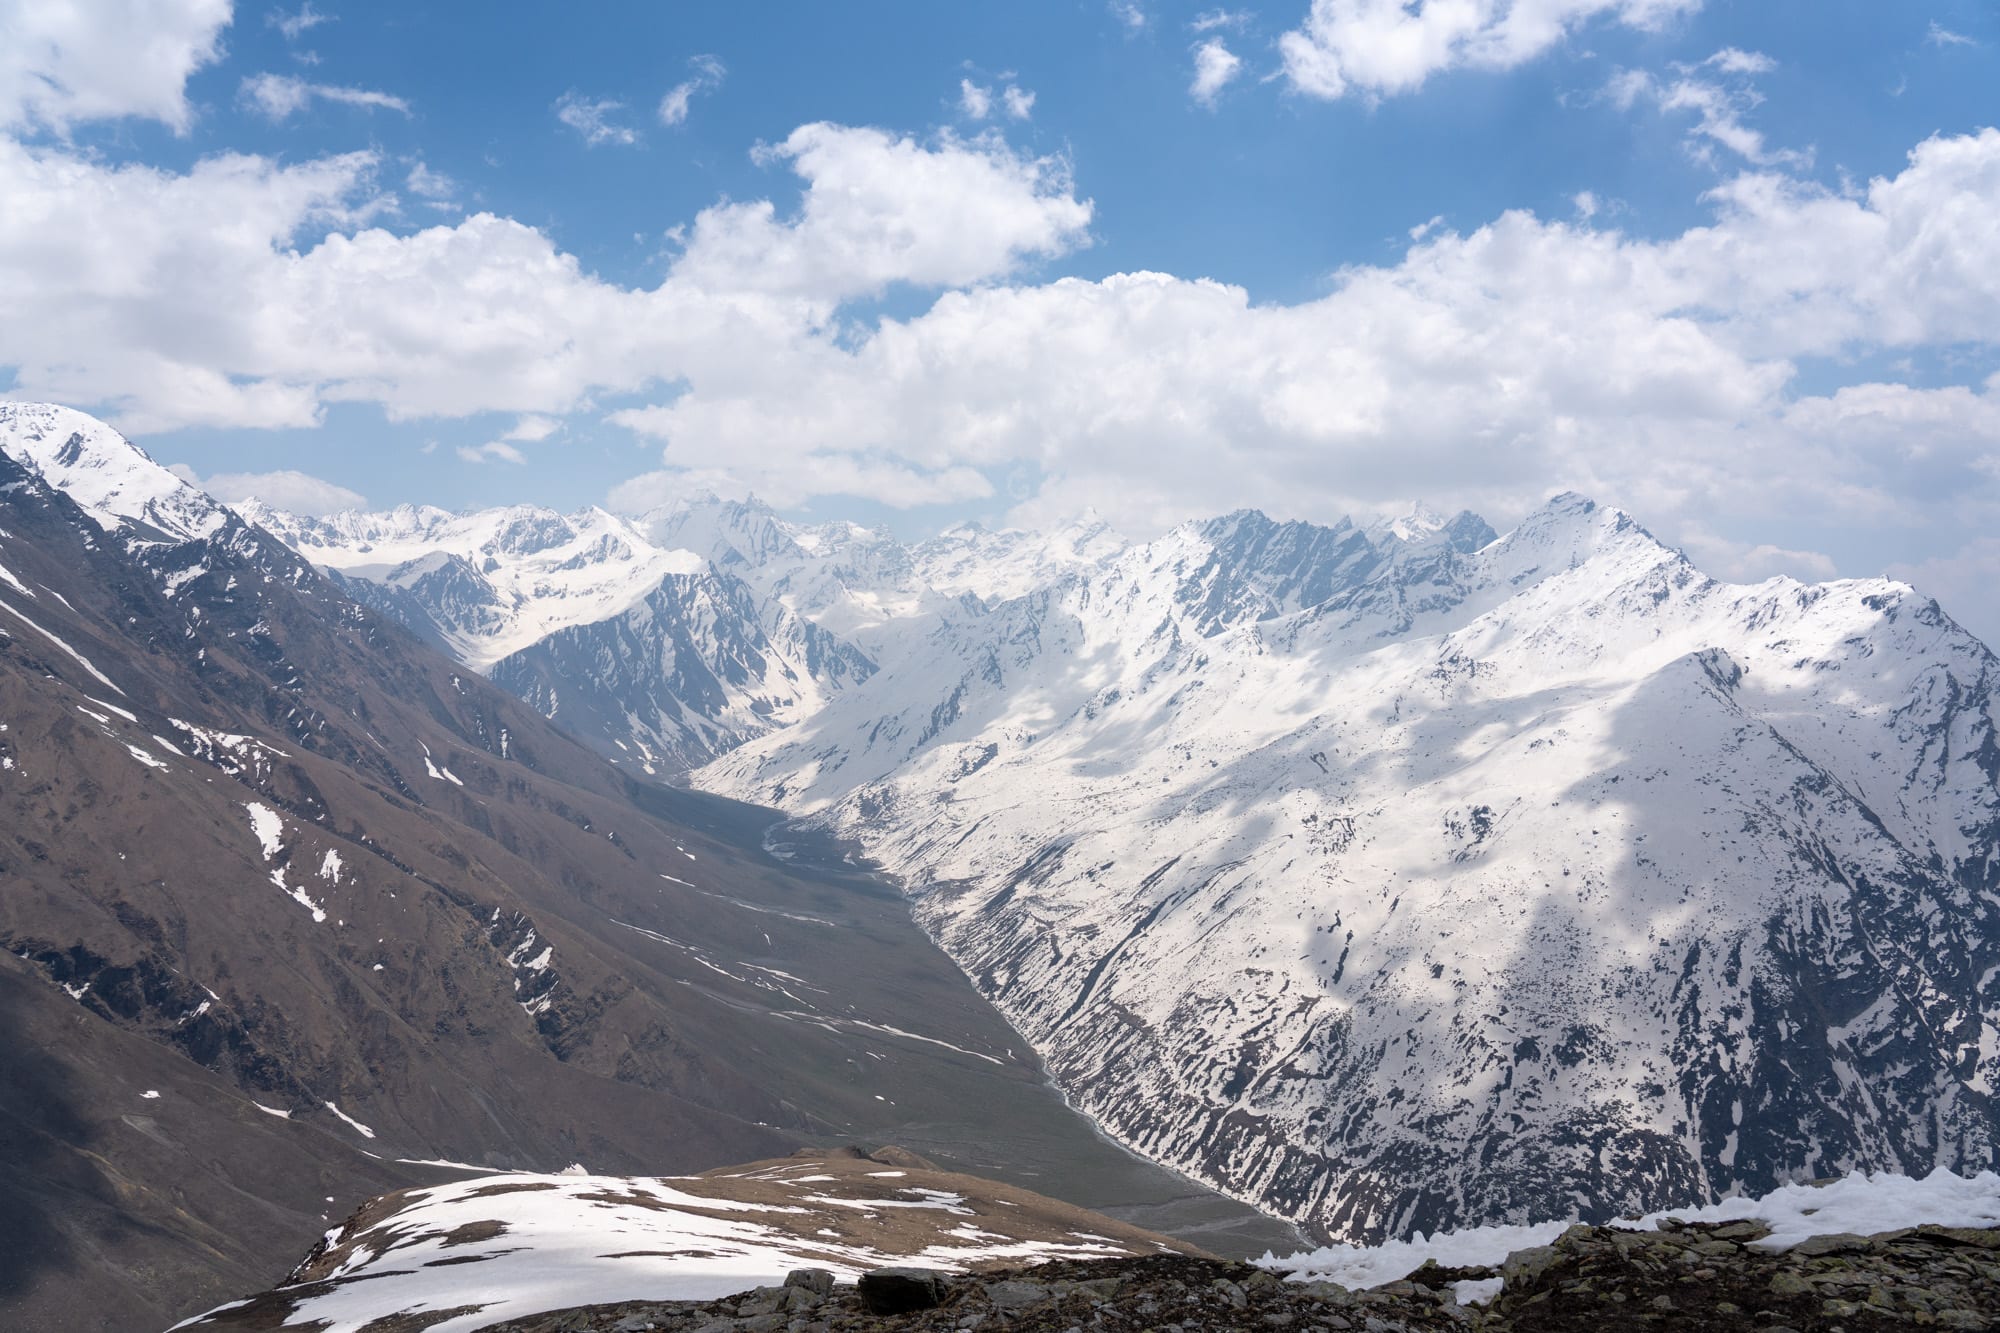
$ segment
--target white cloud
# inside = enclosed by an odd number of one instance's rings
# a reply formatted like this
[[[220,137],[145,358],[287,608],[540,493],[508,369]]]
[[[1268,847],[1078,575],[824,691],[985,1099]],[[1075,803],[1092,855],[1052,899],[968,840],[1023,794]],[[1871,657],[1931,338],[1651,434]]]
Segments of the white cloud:
[[[1716,52],[1701,63],[1727,74],[1747,76],[1772,72],[1777,68],[1776,60],[1760,52],[1749,52],[1732,46]]]
[[[306,32],[325,23],[333,21],[332,17],[316,10],[310,0],[306,0],[295,13],[277,9],[267,16],[267,24],[278,29],[288,42],[295,41]]]
[[[503,441],[494,441],[478,446],[459,446],[455,452],[461,460],[470,463],[481,464],[498,461],[516,465],[524,465],[527,461],[526,456],[516,447]]]
[[[1137,32],[1147,27],[1150,21],[1150,15],[1138,0],[1107,0],[1107,6],[1112,14],[1130,32]]]
[[[545,440],[560,428],[560,422],[548,417],[533,414],[522,416],[503,436],[505,440],[532,443]]]
[[[959,108],[963,115],[972,120],[984,120],[990,115],[992,108],[992,89],[973,83],[969,78],[960,80]]]
[[[183,480],[228,505],[255,499],[272,507],[295,513],[314,516],[368,507],[366,497],[355,491],[297,470],[281,470],[259,473],[222,473],[203,479],[191,468],[181,463],[169,468]]]
[[[1003,92],[1003,100],[1006,111],[1009,117],[1016,120],[1026,120],[1031,117],[1037,94],[1010,83]]]
[[[231,0],[0,0],[0,128],[40,127],[65,136],[74,124],[91,120],[133,117],[160,120],[178,133],[185,133],[193,118],[183,90],[189,75],[220,58],[222,31],[231,21]]]
[[[1203,12],[1190,22],[1189,29],[1198,34],[1222,29],[1240,30],[1250,25],[1253,16],[1247,11],[1234,11],[1219,9]]]
[[[1241,504],[1322,517],[1415,494],[1489,510],[1498,521],[1562,483],[1629,505],[1663,530],[1699,538],[1740,568],[1819,569],[1827,532],[1922,530],[1911,560],[1944,559],[2000,527],[2000,384],[1923,389],[1887,382],[1805,393],[1798,366],[1805,359],[2000,342],[2000,130],[1926,141],[1899,173],[1838,194],[1769,167],[1736,176],[1710,192],[1708,222],[1660,240],[1510,212],[1468,232],[1427,225],[1396,263],[1342,269],[1325,295],[1293,304],[1253,304],[1241,288],[1156,273],[1030,283],[1029,266],[1087,244],[1092,213],[1060,160],[1017,153],[996,135],[917,139],[821,123],[802,127],[758,156],[798,178],[798,206],[724,201],[697,216],[659,284],[633,289],[599,279],[537,229],[485,213],[403,234],[370,225],[386,205],[381,158],[365,153],[288,164],[251,156],[212,157],[176,173],[0,138],[0,366],[14,369],[13,392],[111,409],[126,428],[311,425],[330,402],[375,402],[393,418],[511,413],[516,425],[468,454],[507,462],[563,415],[611,394],[652,401],[614,419],[665,444],[660,470],[636,489],[728,482],[792,503],[843,492],[906,506],[990,497],[1008,474],[1045,477],[1021,517],[1094,503],[1131,528]],[[842,306],[901,285],[944,292],[906,318],[856,320]],[[1767,545],[1770,495],[1787,497],[1785,545]]]
[[[727,73],[726,66],[714,55],[702,54],[690,58],[691,77],[676,85],[663,96],[656,112],[662,124],[676,127],[686,122],[693,97],[720,87]]]
[[[382,92],[357,88],[313,83],[291,76],[264,73],[244,79],[239,92],[240,100],[274,122],[284,120],[303,111],[314,101],[325,101],[372,110],[384,108],[408,116],[411,108],[404,99]]]
[[[1713,148],[1718,146],[1757,166],[1809,166],[1811,152],[1769,149],[1762,133],[1745,124],[1742,117],[1763,100],[1747,80],[1749,75],[1774,70],[1775,62],[1765,55],[1728,48],[1697,64],[1674,64],[1675,78],[1663,81],[1644,71],[1628,70],[1615,73],[1605,93],[1618,108],[1628,110],[1641,101],[1654,102],[1663,113],[1692,112],[1698,119],[1691,133],[1691,150],[1699,160],[1714,163]],[[1704,75],[1709,68],[1735,79],[1726,85]]]
[[[987,281],[1086,242],[1091,205],[1074,197],[1061,162],[1017,155],[995,138],[921,144],[874,131],[807,125],[763,156],[796,172],[805,189],[794,216],[755,202],[722,204],[697,217],[666,280],[649,291],[599,281],[537,230],[487,213],[401,235],[369,226],[385,205],[376,156],[355,154],[288,165],[248,155],[204,159],[184,175],[0,140],[0,367],[14,367],[16,392],[106,409],[132,433],[189,425],[278,427],[314,425],[327,402],[373,401],[397,418],[499,412],[559,416],[600,390],[628,393],[680,377],[754,376],[762,350],[832,333],[836,303],[902,282],[931,287]]]
[[[1926,38],[1927,43],[1940,47],[1977,45],[1976,41],[1970,37],[1945,28],[1935,20],[1931,20]]]
[[[1673,17],[1698,10],[1703,0],[1314,0],[1302,25],[1280,38],[1284,73],[1294,90],[1331,100],[1355,91],[1372,96],[1414,92],[1432,75],[1459,67],[1495,70],[1513,68],[1539,56],[1590,21],[1604,19],[1643,29],[1656,28]]]
[[[1029,259],[1062,254],[1086,241],[1092,206],[1073,197],[1067,165],[1058,159],[1018,156],[999,137],[943,138],[933,147],[877,130],[819,123],[800,127],[781,143],[759,149],[760,161],[788,164],[808,185],[798,218],[781,220],[771,202],[727,203],[703,211],[686,234],[674,277],[701,290],[787,294],[832,302],[878,293],[894,282],[950,288],[1011,271]]]
[[[411,164],[406,177],[406,188],[413,194],[436,205],[448,205],[455,197],[458,187],[457,183],[452,177],[432,169],[419,159]]]
[[[1571,201],[1578,219],[1587,223],[1594,218],[1600,210],[1601,206],[1599,198],[1593,191],[1583,190],[1572,195]]]
[[[1220,38],[1210,38],[1199,45],[1194,55],[1194,74],[1189,91],[1194,100],[1206,107],[1214,108],[1221,91],[1241,73],[1243,61],[1231,52]]]
[[[1799,358],[2000,338],[2000,237],[1987,222],[2000,204],[2000,131],[1921,144],[1905,170],[1848,198],[1764,172],[1717,190],[1710,223],[1658,242],[1512,212],[1470,233],[1432,229],[1395,266],[1347,268],[1327,296],[1294,305],[1254,305],[1240,288],[1152,273],[949,292],[920,316],[883,322],[867,337],[798,339],[759,361],[758,374],[690,377],[678,398],[616,419],[668,441],[668,463],[778,493],[857,484],[865,464],[892,504],[966,496],[1018,466],[1049,478],[1018,516],[1031,521],[1092,503],[1132,528],[1241,504],[1322,517],[1419,494],[1507,516],[1564,483],[1631,506],[1672,537],[1709,528],[1730,572],[1824,572],[1828,538],[1762,549],[1770,495],[1785,495],[1788,518],[1832,535],[1853,527],[1993,527],[2000,516],[2000,391],[1857,384],[1828,395],[1797,395]]]
[[[611,117],[624,109],[624,103],[611,99],[592,99],[570,90],[556,101],[553,108],[559,121],[580,134],[588,145],[615,144],[625,146],[634,145],[638,139],[636,131],[627,126],[614,123]]]

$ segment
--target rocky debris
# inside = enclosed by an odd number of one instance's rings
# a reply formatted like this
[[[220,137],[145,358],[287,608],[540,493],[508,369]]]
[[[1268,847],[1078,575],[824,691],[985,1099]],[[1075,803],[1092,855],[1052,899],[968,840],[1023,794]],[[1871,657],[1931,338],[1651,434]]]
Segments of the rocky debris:
[[[556,1312],[494,1326],[494,1333],[841,1333],[848,1330],[1056,1333],[1193,1333],[1295,1330],[1299,1333],[1429,1333],[1433,1330],[1484,1330],[1490,1333],[1601,1333],[1605,1330],[1702,1330],[1717,1333],[1857,1333],[1890,1328],[2000,1329],[2000,1231],[1925,1226],[1869,1236],[1823,1235],[1780,1254],[1753,1247],[1768,1231],[1761,1222],[1741,1222],[1668,1225],[1658,1232],[1578,1225],[1547,1246],[1518,1251],[1497,1268],[1425,1266],[1402,1280],[1358,1292],[1331,1283],[1290,1281],[1256,1266],[1180,1256],[1054,1262],[1024,1269],[958,1275],[906,1268],[869,1272],[857,1286],[833,1286],[822,1272],[713,1302],[633,1303]],[[1503,1279],[1499,1293],[1487,1304],[1461,1304],[1459,1284]],[[908,1303],[891,1308],[876,1301],[889,1291]]]

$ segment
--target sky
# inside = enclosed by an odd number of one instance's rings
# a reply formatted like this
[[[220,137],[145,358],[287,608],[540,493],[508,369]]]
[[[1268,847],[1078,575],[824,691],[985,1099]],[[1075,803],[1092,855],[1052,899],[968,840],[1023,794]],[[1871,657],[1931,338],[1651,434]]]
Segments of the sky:
[[[963,519],[1046,527],[1092,506],[1133,537],[1241,505],[1320,522],[1426,504],[1477,509],[1500,529],[1565,488],[1621,506],[1718,577],[1906,577],[1992,643],[2000,640],[2000,9],[1987,0],[1139,0],[460,4],[193,0],[0,0],[0,395],[89,409],[218,495],[298,509],[520,503],[641,509],[699,490],[756,494],[793,516],[854,518],[915,537]]]

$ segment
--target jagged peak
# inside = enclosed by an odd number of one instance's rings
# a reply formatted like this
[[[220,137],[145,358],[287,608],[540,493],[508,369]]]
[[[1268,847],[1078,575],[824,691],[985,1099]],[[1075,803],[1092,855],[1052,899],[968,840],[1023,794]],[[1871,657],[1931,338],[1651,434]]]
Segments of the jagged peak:
[[[0,449],[40,476],[46,483],[68,495],[107,532],[139,527],[141,536],[163,536],[178,542],[209,537],[230,521],[227,508],[162,465],[106,423],[79,410],[53,403],[0,401]]]

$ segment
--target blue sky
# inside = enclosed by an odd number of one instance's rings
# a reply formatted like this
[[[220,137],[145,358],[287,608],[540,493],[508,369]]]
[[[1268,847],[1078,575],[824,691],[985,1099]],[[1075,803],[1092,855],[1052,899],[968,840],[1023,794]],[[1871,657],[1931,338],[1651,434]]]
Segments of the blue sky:
[[[1550,491],[1575,486],[1622,505],[1724,576],[1911,575],[1992,638],[2000,616],[1977,606],[2000,566],[2000,133],[2000,17],[1986,0],[1465,0],[1269,0],[1265,3],[499,4],[232,4],[227,0],[109,0],[83,7],[0,1],[0,391],[95,409],[226,496],[256,490],[289,504],[652,503],[694,487],[758,491],[796,514],[857,516],[915,534],[960,517],[1047,523],[1091,503],[1134,532],[1239,503],[1321,520],[1421,497],[1509,521]]]

